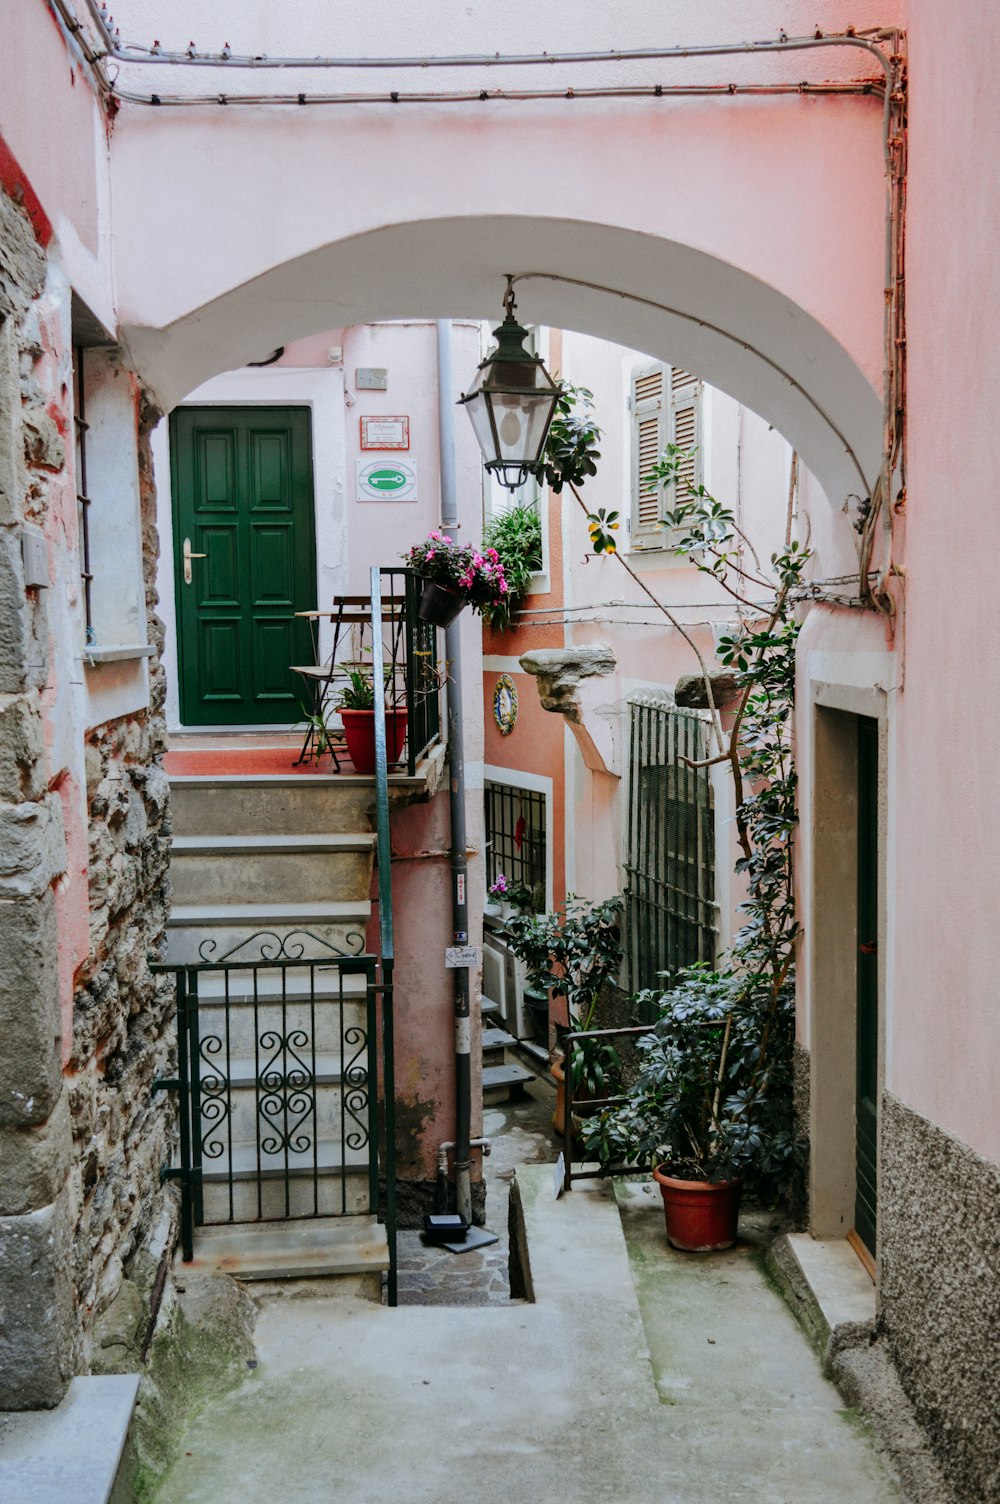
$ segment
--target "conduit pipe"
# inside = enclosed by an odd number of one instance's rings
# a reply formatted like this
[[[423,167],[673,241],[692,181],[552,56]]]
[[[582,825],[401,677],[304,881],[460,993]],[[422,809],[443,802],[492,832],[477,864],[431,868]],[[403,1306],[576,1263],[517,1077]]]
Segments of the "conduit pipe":
[[[465,799],[464,736],[460,631],[461,615],[445,629],[445,654],[448,677],[449,788],[452,884],[452,945],[468,945],[468,874]],[[471,1167],[471,1017],[469,968],[454,968],[455,1100],[456,1122],[454,1147],[455,1161],[456,1212],[472,1225]],[[436,323],[441,511],[442,531],[454,535],[459,529],[454,441],[454,401],[452,367],[452,321],[439,319]]]
[[[84,0],[107,55],[120,63],[234,68],[255,70],[296,69],[432,69],[474,67],[491,68],[591,64],[604,62],[663,61],[701,57],[730,56],[811,50],[834,45],[860,49],[876,57],[888,76],[888,61],[877,43],[897,35],[891,27],[827,34],[818,31],[809,37],[790,37],[782,31],[777,38],[749,43],[720,43],[632,49],[597,49],[584,51],[511,54],[476,54],[340,57],[332,55],[305,57],[232,54],[227,44],[218,54],[199,53],[193,43],[183,52],[168,52],[157,45],[146,47],[121,42],[119,32],[111,32],[109,14],[100,0]],[[56,1],[72,18],[71,30],[80,26],[69,0]]]

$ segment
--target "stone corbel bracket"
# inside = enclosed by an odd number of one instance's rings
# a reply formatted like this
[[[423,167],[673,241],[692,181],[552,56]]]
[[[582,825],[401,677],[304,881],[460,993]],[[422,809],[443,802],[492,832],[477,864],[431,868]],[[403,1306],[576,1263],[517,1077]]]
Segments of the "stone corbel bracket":
[[[612,648],[605,643],[578,647],[540,649],[523,654],[519,660],[522,670],[535,678],[541,705],[546,710],[564,716],[578,743],[586,766],[592,771],[611,774],[604,757],[584,723],[584,711],[580,701],[581,680],[597,677],[611,676],[617,666]]]

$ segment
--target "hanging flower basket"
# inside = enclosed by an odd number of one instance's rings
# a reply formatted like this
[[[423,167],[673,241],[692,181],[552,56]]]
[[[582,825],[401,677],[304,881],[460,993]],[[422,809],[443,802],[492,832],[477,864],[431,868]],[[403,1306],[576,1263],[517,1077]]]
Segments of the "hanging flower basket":
[[[446,626],[456,618],[464,605],[471,604],[475,611],[494,605],[507,594],[508,588],[499,554],[492,548],[481,550],[470,544],[460,543],[438,529],[430,533],[424,543],[412,547],[403,557],[407,565],[421,576],[422,592],[417,613],[424,620],[438,626]]]
[[[457,591],[431,580],[424,579],[422,586],[422,591],[418,607],[418,613],[421,619],[435,626],[446,627],[453,622],[468,602],[467,598]]]

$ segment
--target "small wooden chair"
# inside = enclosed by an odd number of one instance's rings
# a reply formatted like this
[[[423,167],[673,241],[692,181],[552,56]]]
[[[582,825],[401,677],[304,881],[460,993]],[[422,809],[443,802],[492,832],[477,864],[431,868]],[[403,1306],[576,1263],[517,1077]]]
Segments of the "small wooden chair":
[[[340,771],[339,749],[343,749],[343,732],[338,730],[331,731],[324,725],[329,701],[339,680],[342,684],[353,668],[373,672],[374,653],[369,660],[363,656],[363,640],[366,629],[371,628],[371,602],[369,596],[334,596],[329,610],[297,612],[296,616],[309,622],[315,658],[319,658],[318,623],[329,619],[333,629],[333,639],[329,655],[324,663],[315,662],[310,665],[291,665],[290,670],[302,678],[311,704],[310,719],[296,766],[319,757],[324,749],[329,751],[336,769]],[[383,625],[390,629],[390,662],[401,662],[400,646],[404,620],[403,601],[395,597],[383,604]],[[337,656],[348,642],[353,643],[348,657]],[[320,749],[320,737],[325,738],[326,748]]]

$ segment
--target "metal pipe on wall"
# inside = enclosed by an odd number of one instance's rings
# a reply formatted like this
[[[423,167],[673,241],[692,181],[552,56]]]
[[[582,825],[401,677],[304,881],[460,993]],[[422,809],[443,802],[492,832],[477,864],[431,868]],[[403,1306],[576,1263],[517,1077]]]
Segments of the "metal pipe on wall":
[[[445,629],[445,654],[448,672],[449,797],[450,805],[453,945],[468,944],[468,903],[462,679],[459,617]],[[456,1211],[471,1225],[472,1219],[471,1175],[471,1017],[469,969],[462,966],[454,970],[455,1083],[456,1107],[455,1152]],[[436,323],[441,507],[441,530],[453,534],[459,529],[454,443],[454,403],[452,369],[452,321],[439,319]]]

